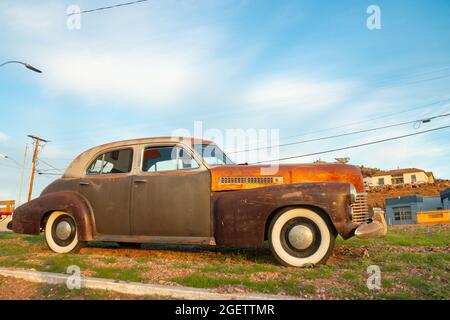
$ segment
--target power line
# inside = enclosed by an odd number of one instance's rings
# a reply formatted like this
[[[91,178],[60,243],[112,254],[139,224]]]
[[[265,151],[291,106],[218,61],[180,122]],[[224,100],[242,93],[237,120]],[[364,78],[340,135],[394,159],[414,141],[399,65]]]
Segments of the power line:
[[[269,162],[286,160],[293,159],[310,156],[328,153],[345,150],[356,148],[369,145],[377,144],[390,141],[404,138],[430,132],[450,128],[450,125],[444,126],[431,129],[404,135],[400,136],[393,137],[385,139],[373,141],[365,143],[354,145],[338,148],[326,150],[323,151],[300,155],[281,158],[256,162],[254,164],[266,163]]]
[[[85,10],[78,12],[67,14],[67,16],[78,15],[86,13],[90,13],[92,12],[110,9],[120,7],[131,5],[133,5],[139,3],[150,1],[151,0],[139,0],[135,1],[132,1],[104,7],[101,7],[93,9]]]
[[[61,174],[53,173],[49,173],[43,172],[39,170],[36,172],[40,175],[44,175],[42,176],[48,175],[57,176],[61,176]]]
[[[361,120],[345,124],[338,126],[321,129],[303,134],[299,135],[296,135],[285,137],[285,139],[295,138],[315,133],[319,133],[321,132],[328,131],[336,129],[339,129],[364,123],[367,122],[381,119],[390,117],[396,115],[405,113],[419,109],[429,107],[448,102],[450,102],[450,98],[446,98],[448,99],[445,99],[433,102],[423,105],[411,108],[401,110],[397,112],[378,116],[376,117],[368,118],[364,120]]]
[[[40,158],[38,158],[39,162],[42,162],[43,163],[54,170],[59,171],[62,173],[63,173],[63,169],[59,169],[45,161]]]
[[[270,149],[274,148],[300,144],[318,141],[331,139],[341,137],[363,133],[375,131],[390,128],[404,125],[409,124],[418,124],[427,123],[434,119],[450,116],[450,112],[445,114],[443,114],[427,118],[419,119],[383,126],[367,129],[334,135],[305,140],[275,145],[250,149],[239,150],[237,151],[228,152],[229,154],[233,154],[254,151],[265,149]]]

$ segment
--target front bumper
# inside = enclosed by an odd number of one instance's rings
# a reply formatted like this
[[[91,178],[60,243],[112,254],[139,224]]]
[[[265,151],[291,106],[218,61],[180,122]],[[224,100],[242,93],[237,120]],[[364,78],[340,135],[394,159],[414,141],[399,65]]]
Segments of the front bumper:
[[[374,238],[378,238],[383,237],[387,234],[387,224],[384,215],[380,212],[375,212],[372,217],[372,221],[367,223],[362,224],[357,227],[355,231],[355,236],[362,239]]]

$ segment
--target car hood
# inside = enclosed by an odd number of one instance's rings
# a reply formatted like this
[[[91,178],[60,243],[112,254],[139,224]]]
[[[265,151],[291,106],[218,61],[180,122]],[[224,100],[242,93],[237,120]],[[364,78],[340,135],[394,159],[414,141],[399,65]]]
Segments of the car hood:
[[[247,189],[272,185],[313,182],[337,182],[352,183],[358,192],[364,192],[363,177],[359,168],[355,166],[337,163],[321,163],[315,164],[280,164],[272,167],[268,165],[230,165],[216,166],[211,168],[211,173],[212,191],[221,191]]]

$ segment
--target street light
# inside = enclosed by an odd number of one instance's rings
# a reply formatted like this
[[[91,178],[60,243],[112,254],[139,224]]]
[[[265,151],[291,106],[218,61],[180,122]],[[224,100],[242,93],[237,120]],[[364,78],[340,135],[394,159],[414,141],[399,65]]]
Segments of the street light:
[[[12,161],[17,165],[20,167],[20,165],[16,160],[12,158],[7,155],[3,154],[0,154],[0,158],[7,159],[8,159]]]
[[[18,205],[20,205],[21,201],[22,191],[23,184],[24,172],[26,164],[26,159],[28,148],[28,143],[25,148],[25,152],[23,162],[21,168],[21,173],[19,189],[18,201]],[[8,159],[12,161],[20,168],[20,164],[14,159],[4,154],[0,154],[0,158],[7,159]]]
[[[42,73],[42,71],[38,69],[27,63],[26,63],[19,61],[8,61],[1,64],[0,65],[0,67],[1,67],[7,64],[13,64],[11,63],[21,64],[25,66],[28,69],[38,73]]]

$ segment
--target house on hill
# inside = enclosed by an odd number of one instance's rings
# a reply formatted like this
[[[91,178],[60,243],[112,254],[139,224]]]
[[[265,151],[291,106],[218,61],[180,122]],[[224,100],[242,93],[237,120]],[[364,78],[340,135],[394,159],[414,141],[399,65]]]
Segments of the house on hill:
[[[400,169],[385,171],[381,171],[374,174],[371,178],[368,184],[372,186],[389,185],[416,184],[414,183],[434,183],[435,179],[432,172],[427,172],[421,169],[415,168],[406,168],[404,169]]]

